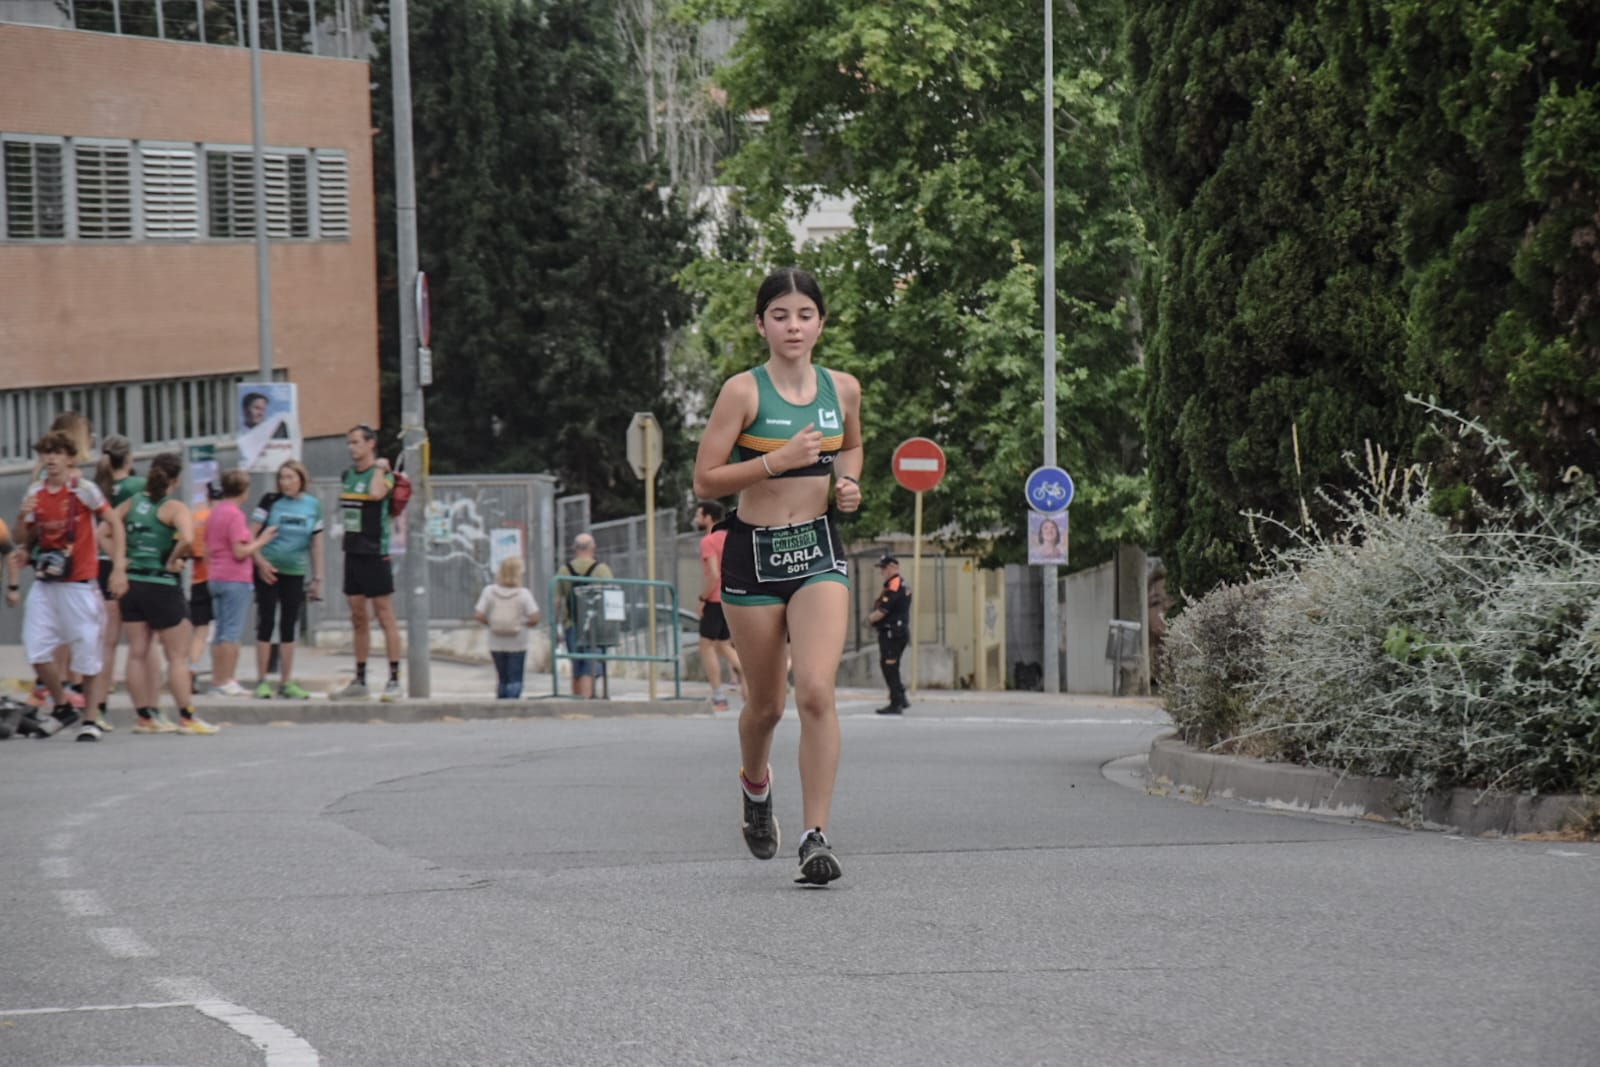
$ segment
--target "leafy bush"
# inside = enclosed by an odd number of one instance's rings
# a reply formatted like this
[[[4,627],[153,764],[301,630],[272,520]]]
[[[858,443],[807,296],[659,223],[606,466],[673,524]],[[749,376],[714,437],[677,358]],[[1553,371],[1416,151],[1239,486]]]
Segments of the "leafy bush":
[[[1537,493],[1510,453],[1479,424],[1456,420],[1503,467],[1512,504],[1496,507],[1476,499],[1474,528],[1464,531],[1436,511],[1422,471],[1412,469],[1399,476],[1369,454],[1369,488],[1331,500],[1341,521],[1331,536],[1299,529],[1296,543],[1273,554],[1270,570],[1244,587],[1222,587],[1198,602],[1172,626],[1169,710],[1190,743],[1270,754],[1348,773],[1398,775],[1413,798],[1442,787],[1467,786],[1508,791],[1600,793],[1600,511],[1592,485],[1580,479],[1557,501]]]

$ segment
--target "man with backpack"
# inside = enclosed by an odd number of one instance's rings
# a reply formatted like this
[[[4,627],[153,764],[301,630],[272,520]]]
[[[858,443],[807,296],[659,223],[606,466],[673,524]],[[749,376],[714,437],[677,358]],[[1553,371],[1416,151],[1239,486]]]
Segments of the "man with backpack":
[[[565,582],[566,592],[560,602],[560,620],[568,650],[572,653],[599,652],[604,650],[583,640],[578,628],[582,621],[578,608],[579,591],[588,583]],[[573,544],[573,558],[559,569],[561,575],[584,578],[611,579],[615,576],[607,565],[596,560],[596,544],[591,534],[583,533],[576,537]],[[593,699],[595,678],[605,676],[604,660],[586,659],[571,659],[573,695],[583,699]]]
[[[381,699],[391,702],[402,695],[399,677],[401,644],[393,604],[394,581],[390,557],[390,535],[393,495],[397,489],[397,477],[391,471],[387,460],[377,455],[377,431],[365,424],[354,427],[347,435],[347,447],[353,466],[343,474],[339,508],[343,534],[344,568],[343,591],[350,605],[356,670],[351,684],[331,695],[336,699],[364,699],[370,695],[365,672],[371,643],[370,615],[375,615],[384,632],[390,672]]]

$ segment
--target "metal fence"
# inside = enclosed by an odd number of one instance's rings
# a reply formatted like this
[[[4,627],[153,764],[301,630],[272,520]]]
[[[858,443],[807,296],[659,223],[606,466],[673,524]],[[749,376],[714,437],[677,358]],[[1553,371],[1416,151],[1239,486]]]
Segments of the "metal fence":
[[[590,578],[557,574],[550,580],[548,596],[555,609],[548,614],[554,660],[597,660],[604,664],[620,662],[662,665],[651,669],[671,677],[674,698],[682,697],[681,645],[680,628],[672,622],[678,615],[678,596],[671,581]],[[552,695],[559,695],[559,671],[552,669]],[[577,652],[567,646],[564,631],[570,629]],[[603,668],[599,682],[602,696],[607,694]],[[656,696],[652,677],[652,699]]]
[[[409,507],[425,509],[430,615],[435,622],[471,620],[476,601],[484,586],[494,579],[495,568],[504,554],[520,554],[524,560],[529,589],[544,591],[554,571],[555,547],[554,503],[556,479],[546,475],[462,475],[432,477],[429,500],[414,497]],[[339,486],[330,482],[314,487],[323,505],[327,534],[327,600],[313,606],[309,624],[314,627],[347,625],[348,615],[339,595],[343,580],[342,528],[339,524]],[[408,545],[402,535],[403,522],[396,522],[392,547],[397,577]],[[408,591],[397,581],[395,609],[402,618],[405,614]]]

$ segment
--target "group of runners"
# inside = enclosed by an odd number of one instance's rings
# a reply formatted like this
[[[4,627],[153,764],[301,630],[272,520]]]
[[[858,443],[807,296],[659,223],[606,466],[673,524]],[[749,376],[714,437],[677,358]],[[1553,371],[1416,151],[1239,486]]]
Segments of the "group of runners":
[[[701,439],[694,468],[694,492],[705,502],[738,497],[736,511],[703,505],[696,525],[723,534],[713,553],[717,581],[716,638],[725,619],[746,695],[738,722],[742,832],[752,855],[771,860],[782,846],[770,754],[792,681],[800,725],[798,768],[803,823],[795,882],[821,886],[842,877],[842,865],[828,837],[830,809],[841,750],[835,688],[851,610],[848,569],[836,518],[861,507],[861,386],[855,377],[814,364],[813,355],[827,318],[824,297],[814,276],[791,267],[768,275],[755,296],[754,327],[769,349],[765,362],[724,382]],[[213,681],[222,692],[245,693],[217,646],[254,596],[258,610],[258,665],[263,676],[275,620],[283,667],[282,696],[304,696],[290,678],[294,629],[305,598],[321,595],[323,523],[304,466],[287,462],[278,473],[277,490],[241,522],[249,477],[229,471],[202,530],[178,494],[182,458],[170,452],[153,457],[142,479],[133,473],[124,441],[108,439],[97,479],[78,474],[82,436],[55,428],[37,443],[42,475],[29,489],[16,526],[17,549],[7,555],[8,600],[17,602],[23,565],[33,567],[24,623],[25,645],[50,709],[27,720],[25,731],[46,737],[79,723],[82,714],[67,690],[69,670],[82,686],[88,715],[79,738],[96,740],[109,725],[103,714],[119,629],[129,637],[127,683],[137,711],[136,732],[210,733],[216,729],[195,715],[191,699],[195,625],[214,620]],[[390,657],[400,648],[391,599],[388,499],[395,481],[376,451],[376,432],[360,425],[347,435],[352,467],[344,476],[339,509],[357,664],[355,681],[334,696],[366,697],[371,614],[384,628]],[[156,644],[163,650],[178,720],[171,723],[158,709]],[[183,571],[204,556],[210,573],[191,573],[189,596],[183,594]],[[399,662],[391,657],[386,693],[399,694]],[[256,695],[274,695],[264,679]]]
[[[120,639],[127,636],[126,687],[136,713],[132,732],[207,735],[218,730],[195,713],[193,698],[209,632],[211,643],[211,695],[308,700],[310,694],[293,679],[295,638],[308,600],[321,599],[325,565],[323,513],[306,466],[294,459],[278,468],[272,489],[250,507],[251,477],[243,470],[229,470],[206,492],[206,504],[193,510],[180,493],[183,465],[178,452],[161,452],[136,474],[131,443],[116,434],[105,439],[92,477],[81,471],[93,439],[87,419],[65,412],[36,443],[39,465],[12,527],[0,522],[8,605],[23,607],[23,645],[36,677],[26,713],[0,718],[0,734],[49,738],[76,726],[79,741],[98,741],[114,727],[106,713]],[[371,614],[383,625],[391,661],[384,697],[399,696],[398,630],[392,607],[393,581],[389,558],[389,495],[396,481],[377,452],[377,433],[363,424],[346,436],[352,465],[344,474],[340,497],[346,592],[356,630],[357,676],[335,698],[366,697]],[[249,690],[235,676],[251,602],[255,603],[257,684]],[[176,719],[160,708],[163,662]],[[276,684],[267,677],[274,650],[280,665]],[[24,602],[22,579],[32,573]]]

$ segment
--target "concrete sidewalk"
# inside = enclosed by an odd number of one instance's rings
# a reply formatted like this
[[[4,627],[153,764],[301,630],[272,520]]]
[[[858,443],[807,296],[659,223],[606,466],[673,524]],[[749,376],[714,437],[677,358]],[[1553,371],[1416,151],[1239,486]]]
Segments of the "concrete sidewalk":
[[[494,700],[495,672],[491,664],[436,657],[430,660],[431,696],[427,699],[335,701],[327,697],[353,679],[354,660],[349,651],[332,652],[299,645],[295,655],[294,679],[314,696],[304,701],[209,696],[203,691],[211,678],[202,671],[195,704],[203,718],[221,724],[245,724],[382,721],[387,722],[435,721],[444,718],[506,718],[564,716],[675,715],[710,714],[709,689],[703,681],[684,680],[678,699],[670,675],[658,677],[656,699],[651,700],[646,679],[612,677],[607,700],[573,700],[567,679],[561,679],[560,696],[552,697],[552,675],[529,671],[525,677],[523,700]],[[915,695],[914,704],[980,707],[997,705],[1065,705],[1108,700],[1028,692],[923,689]],[[33,672],[20,645],[0,645],[0,692],[22,699],[32,687]],[[119,647],[116,675],[119,683],[109,703],[109,713],[116,726],[131,725],[134,714],[124,686],[126,644]],[[839,688],[839,703],[876,706],[887,699],[882,687]],[[239,681],[248,688],[255,688],[254,646],[242,649]],[[387,670],[381,652],[369,662],[369,681],[376,680],[380,689]],[[163,688],[162,705],[170,710],[172,699]],[[734,711],[739,707],[737,690],[729,690]]]

